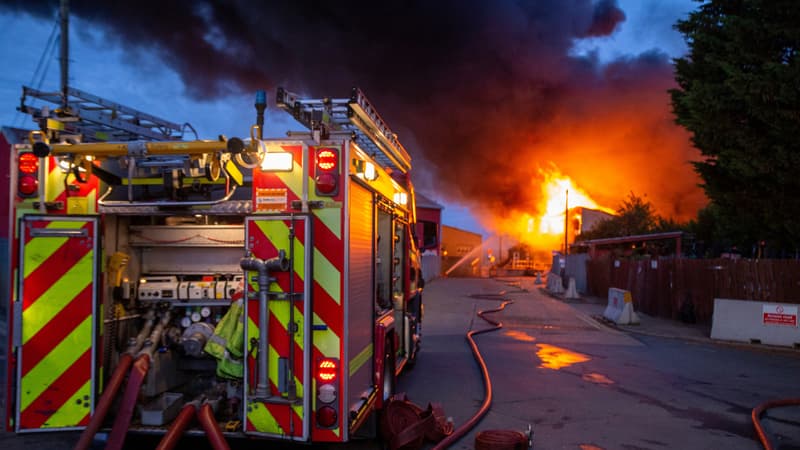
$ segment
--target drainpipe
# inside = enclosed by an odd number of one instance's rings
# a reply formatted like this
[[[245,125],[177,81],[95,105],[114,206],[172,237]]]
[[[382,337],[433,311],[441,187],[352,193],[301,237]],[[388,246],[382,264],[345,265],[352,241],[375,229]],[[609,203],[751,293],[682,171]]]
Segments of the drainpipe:
[[[271,271],[289,271],[289,263],[284,250],[279,250],[279,256],[267,260],[263,260],[251,255],[246,256],[240,260],[240,265],[243,270],[259,272],[257,277],[259,308],[259,342],[257,367],[258,373],[255,394],[256,399],[267,399],[270,395],[270,390],[268,376],[268,301],[269,285],[274,279],[269,276]]]

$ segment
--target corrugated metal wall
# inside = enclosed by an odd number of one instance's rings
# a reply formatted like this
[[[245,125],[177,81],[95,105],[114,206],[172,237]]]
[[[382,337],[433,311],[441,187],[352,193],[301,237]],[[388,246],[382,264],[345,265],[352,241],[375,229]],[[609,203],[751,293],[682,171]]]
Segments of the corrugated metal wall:
[[[373,245],[374,223],[373,193],[352,181],[350,185],[349,246],[348,264],[347,319],[351,323],[347,326],[349,358],[351,362],[366,349],[372,342],[375,306],[373,300],[374,287],[372,270],[374,254]],[[351,367],[350,387],[348,405],[352,405],[359,400],[362,394],[372,383],[372,358],[354,373]]]

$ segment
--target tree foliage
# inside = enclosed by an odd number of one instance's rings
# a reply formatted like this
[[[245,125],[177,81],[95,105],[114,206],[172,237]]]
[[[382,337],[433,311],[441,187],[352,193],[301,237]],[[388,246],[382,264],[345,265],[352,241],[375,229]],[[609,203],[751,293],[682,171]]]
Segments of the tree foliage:
[[[800,175],[796,172],[800,164],[800,68],[800,3],[795,0],[710,0],[677,24],[675,28],[683,34],[689,47],[687,56],[675,60],[675,74],[678,87],[670,91],[676,121],[691,133],[693,142],[704,158],[694,164],[711,204],[705,214],[714,217],[716,238],[746,248],[764,239],[774,247],[792,250],[800,246]]]
[[[678,223],[671,219],[666,219],[656,214],[652,204],[631,192],[618,208],[616,215],[598,223],[590,230],[585,232],[578,236],[578,240],[584,240],[637,235],[666,231],[677,231],[685,226]]]

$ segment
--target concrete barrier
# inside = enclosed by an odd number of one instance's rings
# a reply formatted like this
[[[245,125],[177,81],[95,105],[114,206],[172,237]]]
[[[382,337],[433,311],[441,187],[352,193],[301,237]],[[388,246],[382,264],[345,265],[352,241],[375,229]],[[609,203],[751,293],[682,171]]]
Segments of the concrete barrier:
[[[560,276],[551,272],[547,277],[547,283],[546,288],[550,293],[555,294],[560,294],[564,292],[562,281]]]
[[[603,316],[608,319],[620,325],[637,324],[640,322],[638,315],[635,313],[630,292],[626,290],[615,288],[610,288],[608,294],[608,304],[604,312]]]
[[[800,305],[796,304],[774,303],[716,298],[714,302],[711,336],[712,339],[794,347],[800,348],[800,328],[798,328],[798,312]]]
[[[574,277],[570,277],[568,283],[568,287],[564,295],[565,299],[576,299],[580,298],[580,297],[576,288],[576,281]]]

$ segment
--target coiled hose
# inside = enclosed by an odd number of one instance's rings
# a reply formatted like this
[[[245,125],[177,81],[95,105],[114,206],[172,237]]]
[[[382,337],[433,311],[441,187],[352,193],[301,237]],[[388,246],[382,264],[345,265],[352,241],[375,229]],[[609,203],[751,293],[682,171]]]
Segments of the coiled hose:
[[[793,399],[785,399],[769,401],[762,404],[753,409],[751,415],[752,421],[760,441],[766,450],[774,450],[775,448],[770,443],[760,422],[760,416],[768,409],[787,406],[796,406],[800,405],[800,398],[795,398]]]
[[[485,317],[485,314],[502,311],[508,305],[514,302],[511,300],[504,300],[502,304],[493,309],[479,311],[477,314],[480,318],[494,326],[489,328],[480,330],[472,330],[467,333],[466,338],[470,345],[473,354],[481,369],[484,385],[484,400],[479,410],[465,423],[459,427],[451,434],[435,446],[432,450],[440,450],[445,449],[457,441],[473,428],[489,410],[492,400],[492,385],[486,364],[472,336],[498,330],[503,327],[502,323]],[[503,299],[498,296],[487,296],[485,297],[478,297],[494,300]]]

